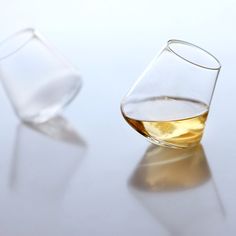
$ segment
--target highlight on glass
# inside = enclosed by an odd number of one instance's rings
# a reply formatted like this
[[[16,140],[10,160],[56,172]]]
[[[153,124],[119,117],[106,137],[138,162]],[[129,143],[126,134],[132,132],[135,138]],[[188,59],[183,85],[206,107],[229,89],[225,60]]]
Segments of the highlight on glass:
[[[200,142],[202,137],[217,79],[221,68],[221,64],[212,54],[198,46],[191,43],[179,40],[169,40],[164,48],[152,61],[121,102],[121,111],[126,121],[137,131],[145,137],[152,143],[173,148],[186,148],[195,146]]]
[[[66,106],[74,99],[81,87],[82,81],[77,69],[58,53],[38,31],[32,28],[27,28],[16,33],[0,43],[0,76],[5,89],[14,109],[18,117],[25,122],[38,123],[44,122],[54,117]]]

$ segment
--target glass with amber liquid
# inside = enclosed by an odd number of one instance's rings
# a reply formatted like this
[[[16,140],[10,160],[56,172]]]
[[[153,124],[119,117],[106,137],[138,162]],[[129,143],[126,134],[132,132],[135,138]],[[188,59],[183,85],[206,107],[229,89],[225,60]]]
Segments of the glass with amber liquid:
[[[131,89],[128,94],[123,100],[121,104],[121,111],[126,121],[137,131],[154,144],[176,148],[184,148],[196,146],[201,140],[208,114],[209,108],[217,79],[221,66],[219,62],[213,55],[201,48],[190,43],[178,40],[170,40],[160,54],[154,58],[154,59]]]

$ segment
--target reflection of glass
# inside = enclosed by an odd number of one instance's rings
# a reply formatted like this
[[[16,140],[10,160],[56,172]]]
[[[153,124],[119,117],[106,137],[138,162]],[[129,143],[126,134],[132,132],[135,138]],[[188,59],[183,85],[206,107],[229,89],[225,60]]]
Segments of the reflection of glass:
[[[221,66],[217,59],[212,55],[203,49],[190,43],[178,40],[170,40],[160,54],[156,56],[148,67],[137,81],[123,100],[121,104],[121,110],[124,117],[129,124],[136,130],[153,143],[171,147],[191,147],[196,145],[200,142],[204,129],[212,96],[214,91],[215,85]]]
[[[26,29],[16,33],[4,41],[0,45],[0,55],[1,79],[17,115],[24,121],[37,122],[43,122],[50,119],[54,116],[73,99],[78,92],[81,86],[81,79],[76,69],[70,64],[53,49],[38,31],[31,29]]]
[[[147,150],[144,157],[135,170],[129,181],[129,187],[132,193],[150,212],[161,224],[168,233],[168,235],[187,235],[218,235],[214,233],[222,226],[225,213],[215,185],[212,179],[211,175],[204,152],[203,147],[199,145],[190,149],[171,149],[152,145]]]
[[[180,190],[188,188],[194,187],[209,180],[210,176],[210,172],[205,156],[204,151],[201,145],[199,145],[190,149],[170,149],[162,147],[158,147],[151,145],[146,152],[145,157],[141,162],[136,170],[135,174],[131,180],[132,184],[144,190],[151,191],[165,191]]]
[[[51,197],[54,195],[61,195],[65,190],[71,178],[77,169],[86,149],[86,144],[79,136],[76,131],[72,128],[66,120],[61,117],[56,117],[48,122],[36,125],[32,125],[20,124],[17,130],[12,166],[11,176],[10,180],[11,188],[21,191],[26,191],[28,194],[33,195]]]
[[[76,210],[68,212],[68,208],[76,209],[76,201],[70,201],[73,182],[78,180],[77,176],[80,175],[79,168],[86,153],[86,143],[81,139],[76,130],[71,127],[67,121],[61,117],[55,117],[54,119],[42,124],[29,126],[22,123],[17,128],[12,158],[10,161],[10,170],[8,174],[7,184],[1,184],[0,205],[1,210],[0,221],[1,235],[8,236],[13,236],[20,235],[24,236],[41,235],[47,236],[60,235],[73,235],[74,220],[78,215]]]

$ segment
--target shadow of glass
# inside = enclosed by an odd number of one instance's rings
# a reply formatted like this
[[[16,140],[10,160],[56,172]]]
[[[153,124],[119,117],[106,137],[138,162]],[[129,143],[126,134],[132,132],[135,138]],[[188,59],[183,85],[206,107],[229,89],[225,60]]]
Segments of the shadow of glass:
[[[140,189],[148,191],[173,191],[182,190],[194,187],[204,183],[210,179],[211,175],[207,162],[204,151],[201,145],[195,147],[190,149],[173,149],[155,146],[156,145],[151,145],[147,150],[142,160],[139,164],[130,180],[130,184]]]
[[[128,186],[131,193],[140,203],[161,225],[168,235],[180,236],[195,235],[217,235],[218,231],[224,228],[225,211],[220,197],[210,171],[203,147],[200,145],[190,149],[172,149],[151,145],[147,150],[143,158],[136,168],[128,181]]]
[[[62,117],[59,116],[52,119],[47,122],[35,125],[36,124],[21,123],[17,128],[15,142],[13,150],[12,165],[10,173],[9,184],[10,188],[27,195],[32,198],[50,197],[61,197],[65,192],[71,179],[76,172],[79,164],[81,162],[87,148],[85,141],[81,138],[75,129]]]

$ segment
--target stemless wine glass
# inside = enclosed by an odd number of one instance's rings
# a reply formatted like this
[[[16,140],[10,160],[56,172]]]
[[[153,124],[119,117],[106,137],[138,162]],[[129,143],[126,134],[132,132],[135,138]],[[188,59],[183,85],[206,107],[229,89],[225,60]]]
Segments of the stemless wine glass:
[[[46,121],[55,116],[60,110],[71,102],[78,92],[81,87],[81,79],[76,69],[61,56],[56,51],[38,31],[29,27],[28,29],[24,29],[14,34],[5,40],[0,45],[0,73],[3,84],[15,111],[19,118],[26,122],[38,123]]]
[[[169,40],[163,50],[153,60],[141,76],[133,86],[121,103],[121,110],[124,117],[131,126],[154,144],[176,148],[183,148],[195,146],[199,143],[202,137],[217,78],[221,67],[220,62],[211,54],[205,50],[193,44],[179,40]]]

